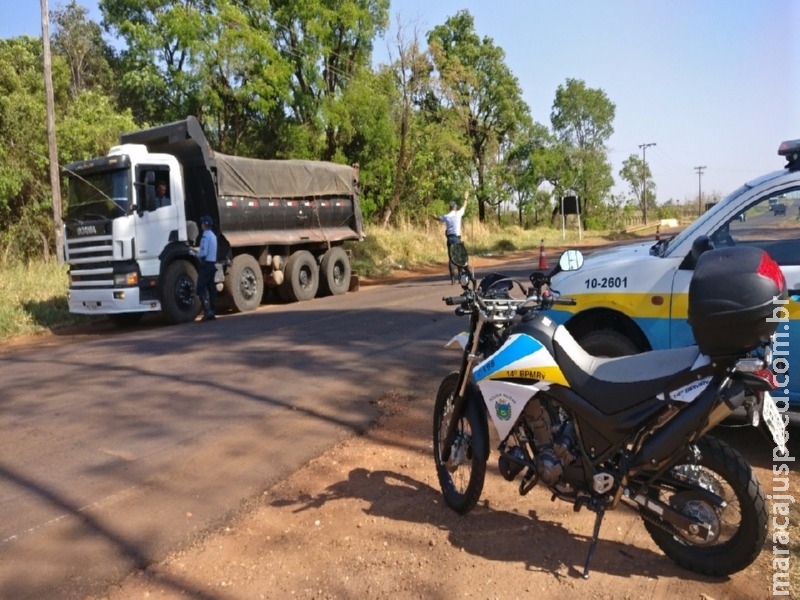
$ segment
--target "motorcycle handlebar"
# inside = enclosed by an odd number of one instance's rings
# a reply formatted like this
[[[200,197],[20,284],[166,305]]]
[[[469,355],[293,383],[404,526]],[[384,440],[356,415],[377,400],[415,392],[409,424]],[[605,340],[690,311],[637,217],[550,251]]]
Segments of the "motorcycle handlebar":
[[[444,297],[441,299],[449,306],[459,305],[463,303],[468,299],[463,295],[458,296]]]
[[[554,304],[571,305],[573,306],[577,304],[576,300],[572,298],[556,298],[553,302]]]
[[[472,310],[478,309],[492,313],[499,309],[500,313],[507,313],[509,308],[520,313],[537,308],[546,309],[555,304],[566,305],[577,305],[576,301],[571,298],[562,298],[549,291],[544,294],[537,293],[532,289],[525,300],[495,299],[484,298],[478,293],[467,291],[458,296],[448,296],[441,298],[447,306],[460,306],[455,313],[460,316],[466,315]]]

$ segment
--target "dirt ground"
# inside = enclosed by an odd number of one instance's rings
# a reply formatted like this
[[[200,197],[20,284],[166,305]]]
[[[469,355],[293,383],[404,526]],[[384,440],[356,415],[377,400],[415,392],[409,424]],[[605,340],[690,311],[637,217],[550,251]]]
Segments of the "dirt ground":
[[[459,517],[443,503],[433,466],[430,424],[432,397],[391,393],[378,400],[383,415],[365,435],[347,439],[243,507],[238,517],[162,562],[132,575],[105,596],[108,600],[201,598],[208,599],[305,599],[396,598],[445,599],[462,598],[501,599],[534,596],[539,598],[634,599],[763,599],[771,596],[771,543],[751,567],[724,580],[704,578],[676,566],[654,546],[637,515],[624,509],[606,514],[589,580],[580,577],[594,518],[587,510],[575,514],[567,503],[551,502],[546,490],[537,487],[526,497],[519,496],[515,485],[502,480],[491,460],[481,502],[471,513]],[[771,488],[769,445],[760,436],[737,433],[726,437],[743,440],[754,455],[764,455],[757,472],[768,494]],[[800,499],[800,473],[791,473],[791,492]],[[796,526],[799,512],[791,517]]]

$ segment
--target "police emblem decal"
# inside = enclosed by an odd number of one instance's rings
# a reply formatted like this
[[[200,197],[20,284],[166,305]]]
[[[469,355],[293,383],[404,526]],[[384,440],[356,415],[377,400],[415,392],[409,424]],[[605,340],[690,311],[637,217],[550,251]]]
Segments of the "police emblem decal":
[[[497,415],[499,419],[504,420],[509,420],[511,417],[511,405],[506,401],[495,401],[495,410]]]

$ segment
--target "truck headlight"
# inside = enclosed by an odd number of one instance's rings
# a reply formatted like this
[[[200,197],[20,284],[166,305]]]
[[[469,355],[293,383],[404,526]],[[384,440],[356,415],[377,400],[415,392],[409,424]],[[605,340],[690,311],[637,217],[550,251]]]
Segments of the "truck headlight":
[[[127,287],[134,286],[138,285],[139,279],[137,271],[132,271],[134,272],[115,274],[114,277],[114,285],[120,287]]]

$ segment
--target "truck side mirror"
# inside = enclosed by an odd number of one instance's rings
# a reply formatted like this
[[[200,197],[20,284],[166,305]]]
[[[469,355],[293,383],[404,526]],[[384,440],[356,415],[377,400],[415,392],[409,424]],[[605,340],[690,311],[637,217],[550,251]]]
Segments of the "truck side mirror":
[[[155,176],[155,172],[151,171],[147,171],[145,174],[145,178],[144,195],[145,199],[144,204],[137,207],[137,213],[141,216],[145,210],[145,209],[150,210],[155,206],[156,197],[155,184],[156,177]]]

